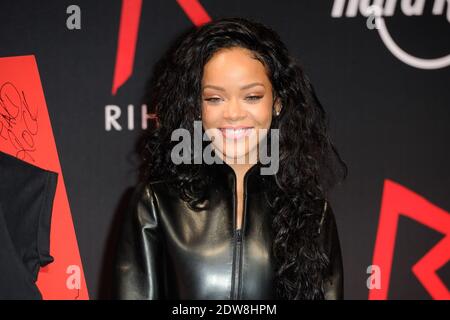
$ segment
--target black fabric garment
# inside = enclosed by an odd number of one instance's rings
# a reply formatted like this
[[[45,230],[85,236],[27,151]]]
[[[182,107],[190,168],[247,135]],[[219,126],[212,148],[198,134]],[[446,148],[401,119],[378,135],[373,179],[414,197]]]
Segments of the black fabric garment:
[[[274,259],[271,248],[273,242],[271,220],[272,210],[268,198],[269,183],[274,183],[272,178],[260,174],[259,166],[255,165],[246,174],[244,180],[243,219],[241,228],[236,230],[236,177],[233,170],[226,164],[205,166],[207,173],[213,180],[202,209],[198,211],[192,210],[180,197],[177,191],[168,181],[142,182],[138,184],[123,223],[114,267],[113,284],[113,299],[253,299],[257,300],[276,299],[274,284]],[[324,200],[321,223],[318,232],[319,244],[331,261],[324,275],[324,293],[326,299],[343,299],[343,269],[339,239],[333,212],[328,202]]]
[[[49,253],[51,215],[58,174],[35,166],[4,153],[0,152],[0,299],[43,299],[35,283],[40,268],[52,262],[53,258]]]

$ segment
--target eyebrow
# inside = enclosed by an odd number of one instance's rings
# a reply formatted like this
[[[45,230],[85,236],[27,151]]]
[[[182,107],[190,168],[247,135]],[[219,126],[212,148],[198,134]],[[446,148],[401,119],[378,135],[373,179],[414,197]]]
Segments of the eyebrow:
[[[253,82],[255,83],[251,83],[243,86],[239,89],[243,90],[256,86],[265,86],[262,83],[258,82]],[[203,88],[203,90],[207,88],[210,88],[215,89],[221,91],[225,91],[225,89],[221,87],[213,85],[205,85]]]

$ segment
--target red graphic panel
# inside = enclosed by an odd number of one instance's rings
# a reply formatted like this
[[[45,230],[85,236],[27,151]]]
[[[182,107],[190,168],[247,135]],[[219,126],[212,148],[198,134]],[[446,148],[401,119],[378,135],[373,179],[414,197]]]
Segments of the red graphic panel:
[[[44,299],[89,299],[88,294],[68,200],[63,176],[45,99],[35,58],[33,55],[23,56],[0,58],[0,95],[1,99],[0,110],[0,150],[38,167],[58,173],[58,181],[53,205],[50,241],[50,253],[54,258],[54,262],[41,269],[37,284]]]
[[[132,75],[137,41],[139,29],[139,24],[142,7],[142,0],[122,0],[122,4],[120,21],[118,38],[117,53],[113,79],[112,94],[115,95],[117,91],[129,78]],[[177,2],[194,25],[198,27],[212,20],[201,4],[196,0],[177,0]]]
[[[178,3],[183,10],[196,27],[198,27],[212,20],[211,19],[211,18],[203,7],[198,1],[199,0],[177,0]]]
[[[123,0],[122,5],[119,30],[117,52],[113,83],[112,94],[115,95],[119,87],[121,87],[128,79],[132,73],[134,63],[136,43],[137,41],[140,17],[141,14],[142,0]]]
[[[450,299],[450,293],[448,289],[435,272],[441,268],[450,260],[450,214],[444,210],[431,203],[421,196],[393,181],[386,179],[384,184],[378,230],[376,240],[373,259],[373,265],[379,266],[381,271],[381,289],[371,289],[369,292],[369,299],[373,300],[378,299],[387,299],[397,231],[399,216],[403,215],[439,232],[446,235],[412,267],[412,271],[433,299]]]

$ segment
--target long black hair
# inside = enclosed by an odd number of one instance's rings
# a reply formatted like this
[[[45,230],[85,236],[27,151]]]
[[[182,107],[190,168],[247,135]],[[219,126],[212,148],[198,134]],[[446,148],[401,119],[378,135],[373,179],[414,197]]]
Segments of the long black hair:
[[[270,127],[279,129],[279,169],[275,176],[273,188],[268,192],[273,206],[273,252],[276,262],[276,291],[279,299],[324,299],[322,274],[328,263],[328,257],[321,251],[317,241],[317,232],[322,214],[324,201],[330,189],[347,176],[347,168],[330,139],[328,128],[328,118],[299,62],[291,56],[277,33],[267,26],[253,20],[233,17],[219,19],[190,30],[179,38],[156,67],[148,89],[148,103],[152,111],[157,114],[158,125],[147,132],[141,146],[143,160],[141,168],[142,179],[163,179],[172,178],[177,181],[176,188],[192,208],[199,203],[209,182],[196,165],[175,165],[170,158],[173,143],[170,138],[174,129],[185,128],[192,133],[194,120],[198,120],[201,113],[201,81],[205,64],[220,49],[237,47],[249,49],[265,67],[273,88],[274,96],[280,99],[282,107],[280,115],[274,118]]]

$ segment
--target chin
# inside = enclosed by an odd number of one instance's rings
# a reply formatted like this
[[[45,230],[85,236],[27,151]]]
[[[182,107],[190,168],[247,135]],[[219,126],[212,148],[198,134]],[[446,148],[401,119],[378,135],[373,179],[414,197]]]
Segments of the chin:
[[[257,158],[256,153],[243,149],[245,150],[238,150],[235,152],[222,152],[223,150],[220,151],[224,156],[225,163],[226,162],[237,164],[241,163],[242,164],[252,164],[256,163]],[[253,155],[253,158],[250,156]],[[252,150],[253,152],[253,149],[249,149]]]

